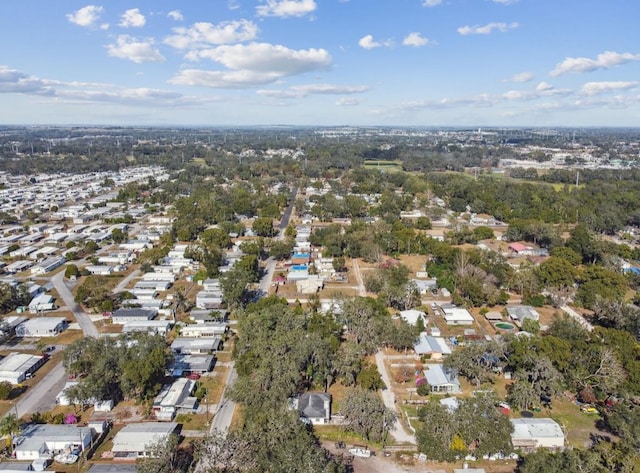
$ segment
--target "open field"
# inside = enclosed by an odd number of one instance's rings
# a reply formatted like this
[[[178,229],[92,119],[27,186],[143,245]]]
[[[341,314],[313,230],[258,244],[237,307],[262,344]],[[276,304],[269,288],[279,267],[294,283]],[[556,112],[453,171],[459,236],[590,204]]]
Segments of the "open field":
[[[364,161],[364,168],[369,169],[377,169],[384,172],[398,172],[402,171],[402,161],[398,160],[373,160],[369,161]]]

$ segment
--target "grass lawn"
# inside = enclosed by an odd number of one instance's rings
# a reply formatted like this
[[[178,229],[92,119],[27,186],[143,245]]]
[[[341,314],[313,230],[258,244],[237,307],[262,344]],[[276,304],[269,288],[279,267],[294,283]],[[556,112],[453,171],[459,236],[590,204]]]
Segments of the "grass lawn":
[[[363,167],[366,169],[378,169],[383,172],[398,172],[402,171],[402,161],[398,160],[372,160],[368,161],[365,161]]]
[[[592,414],[582,412],[578,406],[567,399],[560,398],[553,400],[551,410],[544,409],[535,417],[550,417],[560,424],[566,432],[566,439],[568,445],[576,447],[584,447],[590,444],[590,434],[598,431],[595,424],[601,417],[596,413]]]

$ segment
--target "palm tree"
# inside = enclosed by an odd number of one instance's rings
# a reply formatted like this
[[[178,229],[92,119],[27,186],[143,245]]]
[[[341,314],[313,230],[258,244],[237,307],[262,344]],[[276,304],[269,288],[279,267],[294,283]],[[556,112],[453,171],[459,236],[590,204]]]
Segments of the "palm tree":
[[[15,414],[11,413],[0,419],[0,436],[7,436],[8,438],[7,444],[8,444],[10,448],[11,454],[13,454],[13,436],[20,433],[21,429],[21,423]]]

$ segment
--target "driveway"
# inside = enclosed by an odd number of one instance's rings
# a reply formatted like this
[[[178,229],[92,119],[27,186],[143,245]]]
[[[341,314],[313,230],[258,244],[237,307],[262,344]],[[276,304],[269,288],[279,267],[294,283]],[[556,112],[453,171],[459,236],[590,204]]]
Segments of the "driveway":
[[[399,417],[401,414],[396,408],[396,401],[394,393],[391,387],[392,383],[384,362],[384,354],[382,351],[378,351],[375,356],[376,365],[387,388],[381,391],[383,401],[386,407],[394,411]],[[390,433],[395,440],[400,443],[408,443],[414,445],[416,444],[415,436],[406,431],[403,424],[397,419]]]

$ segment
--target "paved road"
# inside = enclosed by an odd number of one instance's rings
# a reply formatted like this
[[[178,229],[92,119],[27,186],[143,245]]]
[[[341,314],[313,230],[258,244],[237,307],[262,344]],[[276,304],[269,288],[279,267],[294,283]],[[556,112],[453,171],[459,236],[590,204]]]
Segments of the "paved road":
[[[39,380],[25,392],[14,406],[6,415],[17,412],[17,418],[36,412],[43,412],[51,410],[55,405],[55,397],[64,386],[66,379],[66,375],[62,362],[59,362],[53,369]],[[85,336],[97,338],[99,334],[97,329],[89,317],[78,304],[76,304],[71,293],[64,282],[64,270],[50,278],[59,295],[77,320]],[[38,375],[36,371],[36,380]]]
[[[235,407],[235,402],[226,397],[226,392],[229,387],[232,386],[237,378],[237,373],[232,361],[231,367],[228,373],[223,392],[211,425],[210,431],[213,432],[217,430],[226,436],[228,430],[232,419]]]
[[[65,371],[62,362],[59,362],[54,368],[35,384],[26,391],[15,406],[18,418],[36,412],[43,412],[52,410],[56,406],[55,398],[65,385],[66,381]],[[16,413],[14,410],[9,413]],[[36,371],[36,378],[38,376]]]
[[[139,269],[136,269],[125,278],[121,281],[119,283],[113,290],[112,292],[115,293],[121,292],[125,290],[129,282],[133,279],[139,276],[140,276],[141,272]]]
[[[50,279],[56,290],[70,311],[71,311],[83,332],[85,336],[96,338],[98,338],[99,334],[98,330],[89,316],[84,311],[81,306],[76,303],[72,294],[64,282],[64,271],[60,271]]]
[[[227,389],[232,386],[237,378],[237,373],[234,366],[233,360],[229,366],[230,366],[221,398],[211,424],[210,432],[218,431],[225,437],[231,425],[236,403],[226,397]],[[276,266],[276,261],[272,258],[267,259],[264,273],[259,285],[262,295],[266,296],[269,292]],[[292,213],[297,192],[297,186],[292,191],[290,204],[285,211],[278,227],[279,231],[277,238],[279,240],[283,240],[286,227],[287,227]],[[195,467],[195,472],[201,472],[207,468],[210,459],[203,458]]]

